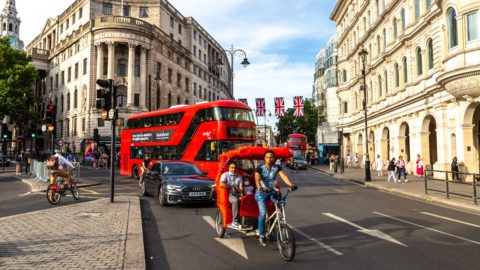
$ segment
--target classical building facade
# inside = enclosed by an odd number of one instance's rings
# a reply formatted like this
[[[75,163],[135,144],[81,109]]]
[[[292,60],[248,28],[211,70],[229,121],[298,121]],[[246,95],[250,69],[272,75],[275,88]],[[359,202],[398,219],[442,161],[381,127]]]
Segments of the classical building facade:
[[[317,146],[321,157],[326,156],[326,154],[338,154],[340,150],[338,136],[339,130],[337,126],[339,108],[339,104],[336,91],[338,86],[337,73],[337,40],[335,34],[327,41],[326,48],[322,48],[319,52],[316,57],[314,80],[312,97],[315,102],[318,109]]]
[[[344,155],[351,153],[363,154],[366,150],[363,107],[363,89],[362,62],[358,53],[364,47],[368,53],[366,60],[366,80],[368,123],[368,147],[371,161],[378,153],[384,160],[402,155],[414,165],[418,153],[428,167],[440,170],[450,170],[450,163],[454,155],[458,157],[462,171],[480,173],[480,0],[338,0],[330,18],[337,24],[339,85],[337,95],[341,102],[339,120],[339,125],[344,128]]]
[[[10,43],[11,47],[16,48],[23,51],[24,45],[23,41],[21,41],[19,36],[20,26],[21,21],[19,17],[17,17],[18,14],[16,9],[15,0],[4,0],[5,4],[1,14],[0,15],[0,36],[5,37],[10,37]]]
[[[124,120],[133,113],[167,108],[173,105],[184,104],[222,99],[233,99],[233,92],[230,84],[232,75],[228,60],[222,47],[191,17],[185,17],[166,0],[76,0],[63,12],[55,18],[48,19],[42,32],[28,44],[27,49],[40,73],[41,77],[36,86],[36,95],[42,98],[42,103],[37,106],[36,110],[43,114],[46,104],[56,104],[57,113],[55,138],[63,140],[70,149],[78,152],[81,140],[93,137],[93,128],[98,128],[101,136],[108,136],[110,132],[110,123],[100,118],[100,110],[96,109],[96,90],[101,88],[95,84],[97,79],[112,79],[118,88],[117,102],[119,110],[119,130],[123,125]],[[227,64],[219,66],[220,61]]]

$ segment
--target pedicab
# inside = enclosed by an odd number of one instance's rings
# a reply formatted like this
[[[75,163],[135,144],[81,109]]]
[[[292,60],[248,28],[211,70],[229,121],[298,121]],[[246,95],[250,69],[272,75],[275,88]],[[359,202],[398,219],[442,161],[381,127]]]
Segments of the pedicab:
[[[228,198],[228,189],[220,187],[220,178],[222,174],[228,170],[228,162],[234,160],[237,164],[238,172],[244,180],[249,179],[255,186],[255,169],[258,161],[263,161],[265,152],[268,150],[274,151],[276,159],[287,159],[293,156],[288,148],[268,148],[253,146],[245,146],[219,155],[220,164],[215,181],[217,194],[217,209],[215,217],[215,229],[218,237],[223,238],[227,229],[234,230],[249,235],[254,235],[258,226],[258,218],[259,214],[258,205],[253,194],[246,195],[241,198],[239,208],[239,217],[241,228],[231,226],[232,220],[232,214],[231,205]],[[277,183],[273,198],[274,202],[267,200],[267,216],[265,220],[265,230],[267,239],[272,240],[276,240],[282,258],[289,261],[294,259],[295,254],[295,241],[293,232],[286,221],[285,204],[286,206],[287,197],[291,190],[288,190],[283,197],[280,191],[280,187]]]

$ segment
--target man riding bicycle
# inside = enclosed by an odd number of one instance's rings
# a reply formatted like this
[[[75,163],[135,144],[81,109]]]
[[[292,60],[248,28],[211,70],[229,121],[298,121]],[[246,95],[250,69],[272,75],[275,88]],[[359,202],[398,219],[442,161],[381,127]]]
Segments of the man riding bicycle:
[[[277,185],[276,176],[279,175],[285,184],[292,190],[298,189],[283,171],[281,166],[275,164],[275,155],[273,150],[267,150],[264,155],[264,159],[265,163],[256,168],[255,175],[255,180],[256,186],[258,190],[255,195],[255,198],[258,204],[259,213],[258,222],[259,241],[262,247],[266,247],[265,231],[264,225],[267,211],[266,203],[267,205],[267,200],[273,201],[272,197],[275,193],[274,187]]]
[[[50,184],[54,184],[57,177],[59,176],[65,179],[67,190],[70,186],[71,182],[71,173],[70,171],[75,169],[75,166],[64,157],[61,155],[61,151],[57,149],[56,151],[55,149],[55,155],[53,155],[53,157],[57,158],[58,168],[53,169],[51,175],[50,180]]]

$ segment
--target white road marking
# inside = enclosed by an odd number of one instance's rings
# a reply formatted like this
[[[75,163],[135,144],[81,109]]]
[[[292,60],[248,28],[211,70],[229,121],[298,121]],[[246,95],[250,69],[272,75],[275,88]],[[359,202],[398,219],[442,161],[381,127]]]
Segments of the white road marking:
[[[419,227],[436,232],[442,234],[449,236],[466,241],[472,243],[479,245],[480,245],[480,242],[472,240],[462,237],[448,233],[435,229],[431,228],[415,223],[409,221],[394,217],[384,214],[377,212],[373,212],[373,213],[399,221],[405,223]]]
[[[287,224],[290,228],[306,238],[324,248],[337,255],[343,255],[342,253],[333,248],[326,244],[321,242],[296,228],[293,226],[289,224]]]
[[[455,222],[462,224],[467,225],[478,228],[480,228],[480,225],[477,225],[475,224],[462,221],[447,217],[442,216],[427,212],[421,212],[422,214],[447,220]]]
[[[378,230],[373,230],[367,229],[349,221],[345,219],[335,215],[331,213],[324,213],[322,214],[331,218],[342,222],[352,226],[359,229],[358,232],[360,232],[374,237],[394,243],[400,245],[407,247],[408,246],[404,244],[395,239],[389,235]]]
[[[32,194],[31,192],[28,192],[23,194],[17,195],[20,196],[24,196]]]
[[[243,240],[240,238],[229,238],[231,239],[223,238],[217,238],[216,236],[215,240],[236,253],[248,260],[248,258]],[[211,226],[215,229],[215,223],[212,217],[208,216],[202,216],[203,219]]]

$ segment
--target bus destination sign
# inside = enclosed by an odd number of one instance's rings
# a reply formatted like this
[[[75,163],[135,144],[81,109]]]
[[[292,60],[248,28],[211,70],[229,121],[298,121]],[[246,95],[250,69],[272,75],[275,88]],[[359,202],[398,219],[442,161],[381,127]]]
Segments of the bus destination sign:
[[[132,142],[164,142],[168,141],[171,137],[173,133],[174,129],[168,129],[166,130],[149,131],[145,132],[136,132],[132,133]]]

